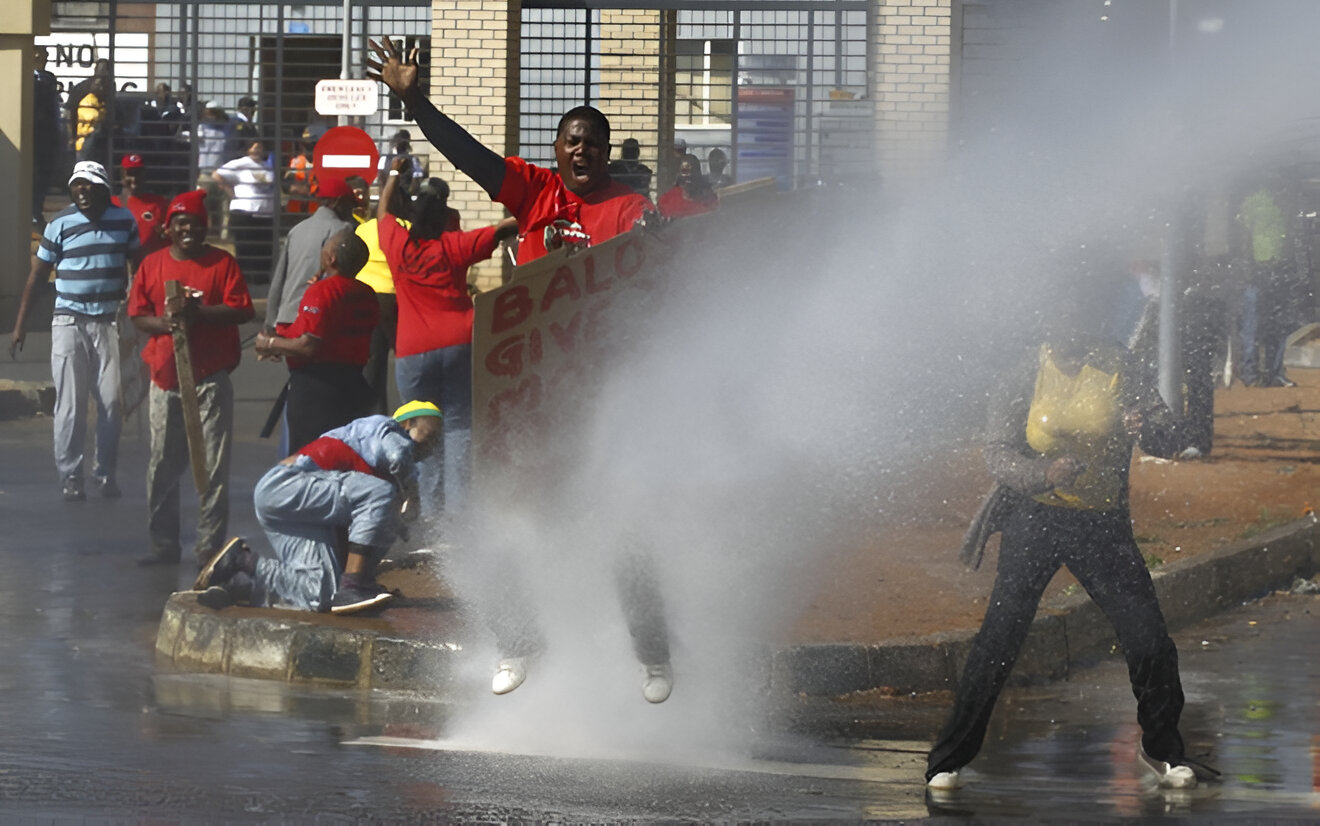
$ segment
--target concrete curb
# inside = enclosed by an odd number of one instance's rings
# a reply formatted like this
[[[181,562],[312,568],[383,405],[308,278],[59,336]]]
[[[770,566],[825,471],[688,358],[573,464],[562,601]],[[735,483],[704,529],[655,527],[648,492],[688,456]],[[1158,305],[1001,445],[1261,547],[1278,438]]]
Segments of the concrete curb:
[[[29,417],[41,413],[53,415],[55,393],[52,382],[0,380],[0,421]]]
[[[406,614],[423,609],[397,609],[398,620],[344,618],[269,609],[209,609],[199,604],[196,591],[173,594],[166,604],[156,640],[157,665],[169,670],[260,678],[347,688],[406,690],[441,696],[454,688],[466,653],[467,626],[453,606],[426,609],[440,620],[425,629],[425,641]],[[830,697],[877,689],[901,693],[952,690],[975,632],[966,630],[867,644],[809,644],[758,653],[757,669],[769,693],[782,696]],[[1313,515],[1211,553],[1159,568],[1153,577],[1169,627],[1181,627],[1320,571],[1320,529]],[[1041,605],[1012,679],[1019,684],[1059,679],[1115,642],[1108,621],[1084,593]]]
[[[1253,599],[1290,584],[1295,577],[1312,577],[1320,568],[1320,528],[1312,515],[1208,554],[1163,566],[1152,574],[1167,624],[1173,629],[1189,625],[1243,601]],[[796,646],[776,652],[772,669],[772,692],[811,696],[836,696],[874,689],[903,693],[953,690],[975,632],[969,630],[868,644],[821,644]],[[1116,642],[1109,622],[1085,593],[1042,604],[1012,675],[1014,685],[1060,679]]]
[[[416,690],[442,694],[455,678],[464,647],[457,640],[464,635],[456,614],[445,618],[434,640],[408,639],[384,620],[340,618],[271,609],[212,610],[199,604],[197,591],[174,593],[166,603],[156,639],[156,663],[166,670],[280,680],[297,683],[368,689]]]

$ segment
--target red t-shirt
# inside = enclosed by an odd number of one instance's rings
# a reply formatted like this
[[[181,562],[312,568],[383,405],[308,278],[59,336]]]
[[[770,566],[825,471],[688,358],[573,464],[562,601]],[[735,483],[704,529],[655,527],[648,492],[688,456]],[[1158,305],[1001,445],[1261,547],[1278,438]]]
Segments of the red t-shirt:
[[[253,304],[234,257],[222,250],[208,245],[199,257],[191,260],[175,260],[169,248],[152,253],[142,261],[132,282],[127,301],[127,313],[130,317],[162,315],[165,303],[165,281],[178,279],[184,287],[202,291],[202,305],[225,305],[239,309],[250,309]],[[232,371],[240,361],[240,343],[237,325],[194,322],[187,328],[194,379],[198,381],[221,370]],[[165,390],[175,390],[178,386],[172,335],[158,334],[150,337],[143,349],[142,358],[149,365],[153,383]]]
[[[473,305],[467,289],[466,274],[468,267],[491,256],[497,245],[494,226],[463,232],[442,232],[438,238],[415,240],[409,239],[409,233],[391,216],[378,222],[378,239],[394,279],[398,304],[398,318],[395,353],[398,358],[472,342]]]
[[[378,470],[370,465],[352,448],[342,440],[329,436],[321,436],[296,452],[309,458],[322,470],[363,473],[379,477],[387,481],[393,481],[391,476]]]
[[[718,206],[718,197],[712,192],[709,198],[705,200],[691,200],[686,197],[682,186],[674,186],[659,197],[658,208],[662,216],[673,218],[678,218],[696,215],[714,211]]]
[[[287,359],[291,370],[312,363],[337,363],[364,366],[369,357],[371,336],[379,320],[379,305],[374,289],[357,279],[333,275],[321,279],[308,287],[301,300],[297,318],[279,335],[293,340],[307,333],[321,339],[321,345],[314,357],[306,360],[293,357]]]
[[[565,185],[557,172],[530,164],[520,158],[505,158],[506,171],[501,189],[495,200],[506,206],[517,221],[519,229],[518,264],[525,264],[546,254],[544,228],[560,218],[576,224],[590,237],[591,243],[598,244],[630,230],[643,213],[652,209],[649,199],[616,180],[583,198],[571,192]]]
[[[168,203],[164,196],[148,193],[143,193],[129,198],[126,207],[135,217],[139,231],[141,250],[146,254],[169,246],[169,242],[163,234]],[[116,195],[111,201],[117,206],[125,206]]]

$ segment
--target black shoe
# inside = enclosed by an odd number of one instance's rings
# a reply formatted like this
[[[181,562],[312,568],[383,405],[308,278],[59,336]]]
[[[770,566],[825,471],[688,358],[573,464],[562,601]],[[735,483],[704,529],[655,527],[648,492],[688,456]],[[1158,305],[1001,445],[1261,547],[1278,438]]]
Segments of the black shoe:
[[[226,587],[216,585],[208,588],[197,596],[197,600],[200,605],[216,611],[233,605],[235,600]]]
[[[355,586],[339,589],[332,600],[331,613],[340,614],[350,614],[360,612],[380,606],[392,599],[394,594],[378,585],[374,584],[365,586]]]
[[[108,499],[116,499],[121,498],[122,492],[114,479],[110,477],[97,477],[97,482],[100,489],[101,496]]]
[[[193,591],[204,591],[214,585],[223,585],[240,571],[240,560],[242,552],[249,549],[242,537],[234,537],[202,567],[192,587]]]
[[[64,481],[62,492],[63,499],[69,502],[86,500],[82,479],[71,476]]]
[[[1297,386],[1295,382],[1283,376],[1276,377],[1270,382],[1270,386],[1282,388],[1291,388]]]

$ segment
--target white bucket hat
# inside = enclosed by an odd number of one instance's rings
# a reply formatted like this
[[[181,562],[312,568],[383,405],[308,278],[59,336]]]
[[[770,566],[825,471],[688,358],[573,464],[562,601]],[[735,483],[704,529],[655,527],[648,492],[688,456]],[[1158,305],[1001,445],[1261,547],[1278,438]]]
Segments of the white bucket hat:
[[[108,189],[110,185],[107,173],[104,167],[99,163],[91,161],[83,161],[76,164],[67,184],[71,185],[76,180],[80,179],[104,186]]]

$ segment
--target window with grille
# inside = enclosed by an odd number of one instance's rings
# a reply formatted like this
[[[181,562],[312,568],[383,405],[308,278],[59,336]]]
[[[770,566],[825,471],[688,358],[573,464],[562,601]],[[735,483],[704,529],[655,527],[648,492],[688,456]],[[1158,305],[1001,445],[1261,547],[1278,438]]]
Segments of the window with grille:
[[[729,125],[732,117],[731,91],[734,66],[734,40],[703,40],[681,39],[676,42],[676,124],[684,126],[714,126]]]

